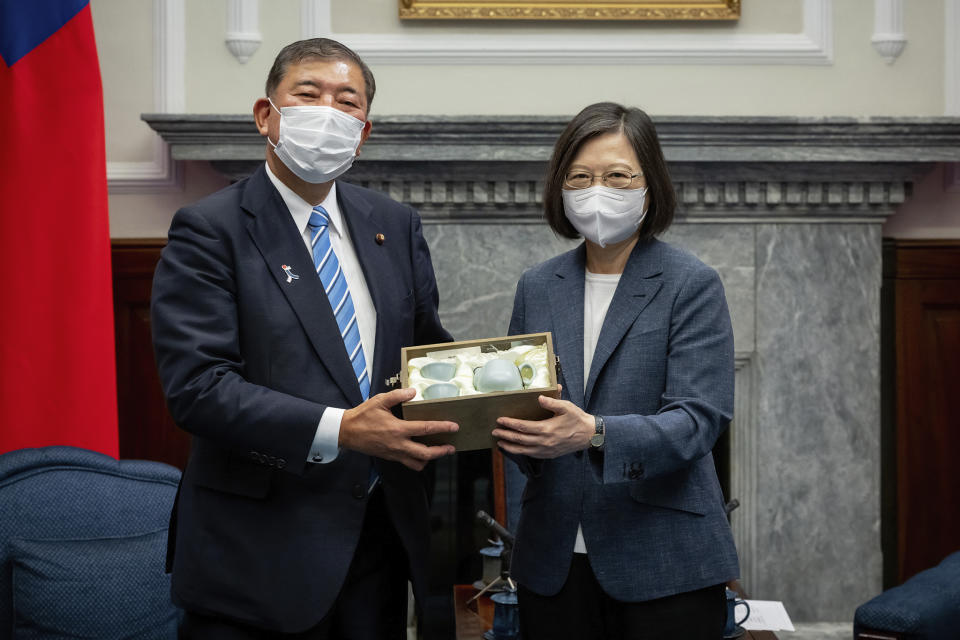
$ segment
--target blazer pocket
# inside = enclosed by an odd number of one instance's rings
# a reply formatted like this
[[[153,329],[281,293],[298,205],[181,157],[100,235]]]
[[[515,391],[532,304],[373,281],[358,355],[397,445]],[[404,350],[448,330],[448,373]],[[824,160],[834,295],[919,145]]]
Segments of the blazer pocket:
[[[631,484],[629,489],[631,498],[640,503],[658,507],[686,512],[703,516],[707,513],[707,505],[701,489],[698,485],[664,481],[660,479],[654,479]]]
[[[272,468],[239,459],[233,456],[206,457],[203,461],[198,461],[193,470],[193,483],[197,486],[225,493],[257,499],[265,498],[269,490],[274,472]]]

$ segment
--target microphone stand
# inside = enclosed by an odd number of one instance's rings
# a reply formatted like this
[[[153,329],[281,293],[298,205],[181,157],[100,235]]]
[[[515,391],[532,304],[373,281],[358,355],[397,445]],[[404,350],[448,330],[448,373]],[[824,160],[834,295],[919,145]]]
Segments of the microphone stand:
[[[512,592],[516,590],[516,585],[510,576],[509,570],[512,551],[515,541],[515,536],[492,517],[483,510],[479,510],[476,515],[477,519],[490,529],[491,531],[503,541],[504,545],[503,551],[501,555],[501,575],[493,580],[466,602],[471,603],[500,582],[506,581],[509,588]]]

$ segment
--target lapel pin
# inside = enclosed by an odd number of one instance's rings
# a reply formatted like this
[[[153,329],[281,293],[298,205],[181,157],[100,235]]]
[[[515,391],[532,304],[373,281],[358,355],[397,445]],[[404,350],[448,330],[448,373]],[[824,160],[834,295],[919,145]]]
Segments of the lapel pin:
[[[285,273],[287,277],[286,282],[290,283],[294,280],[299,279],[299,276],[293,273],[291,267],[285,264],[280,266]]]
[[[378,245],[383,245],[385,241],[385,235],[382,233],[377,233],[375,237],[375,240]]]

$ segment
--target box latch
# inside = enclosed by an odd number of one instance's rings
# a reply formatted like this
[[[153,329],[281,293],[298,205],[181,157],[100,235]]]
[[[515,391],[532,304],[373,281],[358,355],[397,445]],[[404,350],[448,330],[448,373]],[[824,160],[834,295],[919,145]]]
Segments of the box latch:
[[[384,380],[385,385],[387,389],[394,389],[399,388],[401,380],[400,372]]]

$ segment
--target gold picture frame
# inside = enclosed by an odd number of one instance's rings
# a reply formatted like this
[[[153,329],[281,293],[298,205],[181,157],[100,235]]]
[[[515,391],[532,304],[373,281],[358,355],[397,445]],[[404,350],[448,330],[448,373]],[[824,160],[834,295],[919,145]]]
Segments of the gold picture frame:
[[[538,20],[736,20],[740,18],[741,0],[662,0],[651,2],[631,0],[399,0],[399,14],[401,19],[481,19]]]

